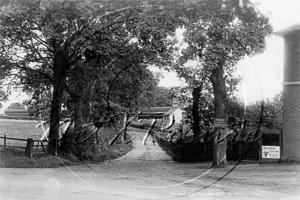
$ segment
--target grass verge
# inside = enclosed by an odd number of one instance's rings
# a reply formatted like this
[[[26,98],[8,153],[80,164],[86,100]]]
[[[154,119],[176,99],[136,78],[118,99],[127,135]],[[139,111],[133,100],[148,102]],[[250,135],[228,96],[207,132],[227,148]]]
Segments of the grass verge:
[[[25,156],[25,152],[24,148],[7,147],[5,150],[3,147],[3,141],[0,141],[0,168],[51,168],[60,167],[66,165],[77,165],[85,163],[98,163],[103,162],[107,160],[114,159],[124,155],[129,152],[133,148],[131,142],[126,144],[121,141],[121,137],[118,138],[115,143],[111,146],[108,145],[109,140],[114,137],[117,131],[114,127],[110,128],[106,128],[102,130],[100,134],[101,138],[105,145],[104,149],[92,155],[92,159],[85,160],[81,160],[75,156],[71,153],[66,153],[62,151],[58,151],[58,157],[46,153],[41,149],[35,150],[35,146],[33,152],[33,157],[31,158]],[[1,135],[7,135],[7,137],[11,137],[27,139],[29,137],[36,139],[40,138],[43,133],[35,128],[36,122],[31,122],[20,120],[0,120]],[[17,143],[9,140],[8,146],[26,146],[26,142]]]
[[[42,151],[34,152],[33,157],[31,158],[25,156],[24,149],[14,148],[10,147],[10,148],[3,149],[3,147],[0,147],[0,168],[53,168],[60,167],[65,165],[70,166],[70,165],[91,164],[91,163],[95,164],[103,162],[107,160],[115,159],[128,153],[132,148],[132,144],[125,144],[120,142],[110,147],[103,151],[94,155],[92,159],[86,160],[82,160],[76,157],[72,154],[59,151],[57,156],[51,155],[47,153]]]

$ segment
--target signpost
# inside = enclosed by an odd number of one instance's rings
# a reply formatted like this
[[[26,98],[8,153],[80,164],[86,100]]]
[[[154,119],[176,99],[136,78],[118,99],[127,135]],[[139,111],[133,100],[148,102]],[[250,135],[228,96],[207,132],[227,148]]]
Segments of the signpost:
[[[217,128],[223,128],[227,127],[227,123],[226,118],[215,118],[214,121],[214,127]]]
[[[280,159],[280,146],[262,146],[262,158],[267,159]]]
[[[277,163],[281,162],[282,150],[282,134],[281,130],[267,130],[269,131],[264,131],[261,136],[261,138],[259,142],[259,162],[260,164],[265,163]]]

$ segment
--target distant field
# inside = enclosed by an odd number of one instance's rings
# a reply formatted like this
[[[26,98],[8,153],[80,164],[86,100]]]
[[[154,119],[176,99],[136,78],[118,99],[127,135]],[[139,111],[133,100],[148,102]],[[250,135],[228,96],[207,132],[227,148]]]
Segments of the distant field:
[[[31,138],[36,139],[40,139],[43,134],[42,129],[40,128],[35,128],[38,123],[37,121],[25,120],[16,120],[4,119],[0,119],[0,136],[2,136],[6,135],[7,137],[11,137],[24,139]],[[15,141],[11,140],[7,140],[7,145],[9,145],[26,146],[26,142]],[[3,139],[0,139],[0,144],[2,147],[3,143]]]

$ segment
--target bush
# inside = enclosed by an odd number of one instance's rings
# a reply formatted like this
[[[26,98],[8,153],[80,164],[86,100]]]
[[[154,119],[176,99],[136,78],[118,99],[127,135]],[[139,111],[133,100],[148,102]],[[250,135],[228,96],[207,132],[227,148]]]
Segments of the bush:
[[[96,127],[92,126],[87,127],[82,129],[79,133],[75,133],[74,130],[74,126],[70,126],[68,130],[63,136],[62,141],[60,148],[66,152],[71,153],[77,156],[78,158],[83,159],[92,159],[93,155],[93,154],[97,153],[94,151],[98,149],[95,147],[99,144],[96,143],[96,135],[95,130],[96,132]]]
[[[141,123],[134,121],[133,122],[129,124],[129,127],[137,128],[142,129],[146,129],[150,128],[151,124],[151,122],[143,122]],[[161,129],[161,127],[156,123],[153,128],[154,131],[160,131]]]
[[[150,127],[150,123],[148,123],[144,122],[144,123],[133,122],[129,124],[129,127],[137,128],[142,129],[146,129]]]
[[[117,133],[116,127],[119,131],[122,127],[122,123],[119,124],[115,124],[116,128],[114,127],[108,127],[102,128],[97,131],[97,129],[94,125],[87,127],[83,128],[79,133],[74,133],[74,128],[72,125],[69,129],[66,134],[64,134],[60,148],[62,150],[68,153],[70,153],[83,160],[89,160],[96,161],[116,158],[126,153],[132,149],[131,143],[127,144],[122,143],[120,136],[113,146],[109,146],[109,142]]]

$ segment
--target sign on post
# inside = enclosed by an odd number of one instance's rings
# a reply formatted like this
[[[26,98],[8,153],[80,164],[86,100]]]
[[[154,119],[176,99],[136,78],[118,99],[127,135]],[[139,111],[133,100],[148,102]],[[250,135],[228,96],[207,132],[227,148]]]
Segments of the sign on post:
[[[262,163],[270,163],[274,162],[276,163],[281,162],[282,150],[282,135],[281,130],[269,130],[262,133],[260,141],[259,161],[260,165]]]
[[[223,128],[227,127],[227,122],[226,118],[215,118],[214,121],[214,127],[217,128]]]
[[[262,158],[273,159],[280,159],[280,146],[262,146]]]

